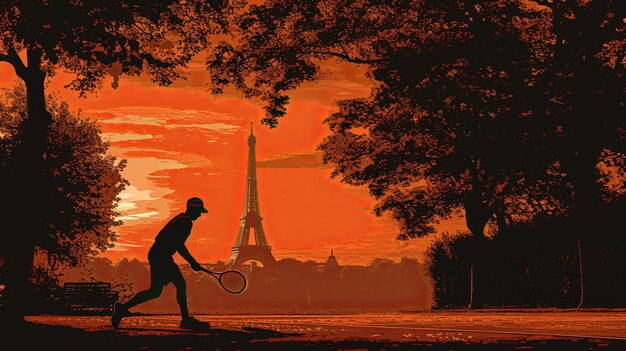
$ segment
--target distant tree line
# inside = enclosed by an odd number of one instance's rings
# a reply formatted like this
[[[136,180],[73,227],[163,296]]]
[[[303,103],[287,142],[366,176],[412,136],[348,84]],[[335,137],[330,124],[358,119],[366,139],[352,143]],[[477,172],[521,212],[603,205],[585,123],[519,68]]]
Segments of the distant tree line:
[[[187,281],[190,311],[197,313],[295,313],[423,310],[431,307],[431,292],[430,283],[425,269],[416,259],[404,258],[398,262],[378,258],[367,266],[335,266],[325,269],[324,265],[311,261],[302,262],[294,259],[281,259],[273,269],[258,267],[251,270],[245,269],[249,285],[243,294],[235,296],[224,292],[214,280],[204,273],[194,272],[186,265],[180,266]],[[121,300],[127,299],[137,292],[148,287],[150,274],[148,265],[136,259],[123,259],[115,263],[105,258],[92,258],[88,264],[73,268],[67,268],[50,275],[40,282],[37,307],[39,314],[43,311],[64,312],[62,284],[67,281],[102,281],[111,282],[114,290],[119,290]],[[163,296],[137,308],[135,312],[161,313],[178,311],[174,289],[171,285],[165,288]],[[218,271],[227,269],[222,262],[204,266]]]

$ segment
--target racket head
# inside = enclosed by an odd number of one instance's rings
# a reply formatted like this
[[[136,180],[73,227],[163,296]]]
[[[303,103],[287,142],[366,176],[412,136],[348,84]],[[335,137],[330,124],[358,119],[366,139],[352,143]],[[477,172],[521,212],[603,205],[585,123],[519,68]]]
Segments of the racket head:
[[[240,294],[245,291],[247,286],[247,282],[245,276],[241,272],[234,270],[228,270],[220,274],[218,280],[221,286],[228,292],[232,294]]]

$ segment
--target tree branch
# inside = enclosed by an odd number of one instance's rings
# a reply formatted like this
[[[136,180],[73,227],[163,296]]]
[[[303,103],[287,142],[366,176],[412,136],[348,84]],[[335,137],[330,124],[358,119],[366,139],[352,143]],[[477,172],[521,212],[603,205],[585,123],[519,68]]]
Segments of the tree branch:
[[[326,55],[337,57],[349,62],[353,63],[362,64],[374,64],[381,63],[387,61],[387,59],[386,58],[376,59],[369,59],[353,58],[348,55],[344,53],[340,53],[329,51],[313,51],[311,52],[315,54]]]
[[[342,43],[340,42],[342,41],[338,41],[338,43],[343,52],[346,57],[349,57],[349,55],[346,49]]]
[[[23,79],[26,77],[27,68],[15,50],[16,49],[10,48],[5,55],[0,55],[0,61],[4,61],[10,63],[14,68],[18,76]]]
[[[314,50],[308,51],[304,51],[303,54],[310,54],[327,55],[337,57],[352,63],[363,64],[373,64],[385,62],[389,60],[388,58],[370,59],[353,58],[349,55],[344,47],[339,43],[342,49],[343,53],[336,52],[330,51],[318,51]],[[273,53],[278,52],[276,53],[280,55],[289,50],[294,50],[298,51],[302,48],[298,47],[283,47],[279,48],[266,48],[261,51]]]

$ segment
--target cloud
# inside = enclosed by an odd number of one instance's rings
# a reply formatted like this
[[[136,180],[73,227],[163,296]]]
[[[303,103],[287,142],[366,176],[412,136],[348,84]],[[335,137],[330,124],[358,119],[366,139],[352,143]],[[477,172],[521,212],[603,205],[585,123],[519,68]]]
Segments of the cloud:
[[[242,128],[238,126],[221,123],[213,123],[209,124],[169,124],[164,126],[168,129],[185,128],[204,129],[216,131],[230,132],[235,131]]]
[[[137,208],[136,203],[140,201],[149,201],[158,199],[149,195],[154,192],[151,190],[141,190],[132,184],[127,186],[123,192],[119,194],[121,200],[118,205],[117,210],[124,212]]]
[[[313,153],[287,154],[281,155],[279,157],[267,160],[259,161],[257,163],[257,167],[262,168],[330,168],[330,166],[323,164],[321,153],[315,152]]]
[[[143,247],[143,245],[139,245],[131,243],[124,243],[116,242],[114,247],[108,250],[113,251],[130,251],[130,249],[136,248]]]
[[[116,245],[114,247],[107,250],[109,252],[122,252],[131,251],[127,248],[121,247]]]
[[[116,219],[126,221],[136,221],[142,223],[138,220],[150,218],[161,215],[167,215],[169,212],[168,200],[163,197],[175,191],[168,186],[168,184],[156,180],[165,178],[166,176],[159,173],[166,170],[187,168],[188,166],[172,159],[166,159],[151,157],[142,157],[138,158],[129,158],[127,166],[123,173],[124,177],[129,180],[131,184],[120,194],[121,200],[118,209],[122,214]],[[128,222],[124,227],[128,228]]]
[[[184,127],[199,121],[216,122],[209,124],[195,124],[194,127],[215,130],[227,130],[240,128],[239,126],[221,123],[227,121],[241,121],[243,117],[207,110],[185,109],[178,109],[166,107],[152,106],[121,106],[119,107],[113,107],[97,109],[86,109],[85,113],[97,116],[100,123],[113,124],[132,124],[137,125],[160,126],[170,128],[174,128],[177,126]]]
[[[147,175],[148,178],[164,178],[158,174],[161,170],[175,169],[179,169],[191,167],[212,167],[215,165],[213,161],[206,156],[200,154],[181,151],[175,151],[158,149],[144,148],[127,147],[119,151],[119,156],[128,158],[133,162],[137,162],[138,159],[147,158],[153,159],[152,165],[162,165],[162,167]]]
[[[150,211],[148,212],[144,212],[140,213],[130,214],[123,216],[118,217],[117,220],[121,220],[126,221],[143,219],[155,216],[159,214],[159,212],[155,211]]]
[[[150,117],[145,117],[134,115],[125,115],[125,116],[108,119],[102,119],[98,120],[99,123],[116,124],[126,124],[145,125],[158,126],[162,126],[161,122],[158,118]]]
[[[150,134],[139,134],[130,132],[132,133],[103,133],[102,135],[103,139],[109,142],[134,141],[140,140],[151,139],[155,137]]]

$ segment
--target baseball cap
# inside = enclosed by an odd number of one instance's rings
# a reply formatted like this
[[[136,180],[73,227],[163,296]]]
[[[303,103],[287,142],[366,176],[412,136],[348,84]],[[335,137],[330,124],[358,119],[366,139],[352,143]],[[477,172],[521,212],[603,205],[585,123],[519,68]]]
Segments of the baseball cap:
[[[203,213],[208,213],[208,209],[207,211],[204,207],[203,201],[199,198],[197,197],[193,197],[187,200],[187,207],[200,207],[200,211]]]

